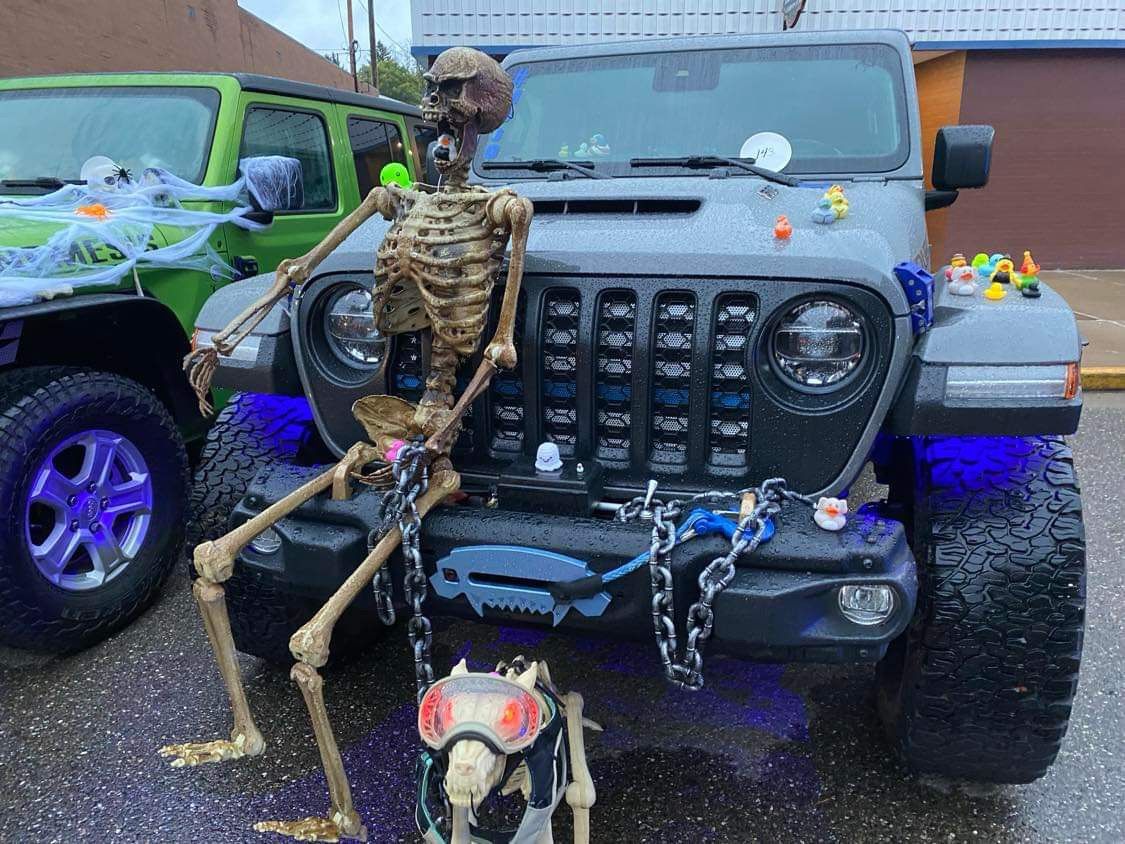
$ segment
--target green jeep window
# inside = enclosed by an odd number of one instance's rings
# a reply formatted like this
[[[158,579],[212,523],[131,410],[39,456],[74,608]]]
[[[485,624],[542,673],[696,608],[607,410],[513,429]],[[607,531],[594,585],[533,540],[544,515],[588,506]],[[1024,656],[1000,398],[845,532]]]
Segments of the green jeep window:
[[[348,132],[358,180],[360,196],[365,197],[372,189],[380,184],[379,178],[382,167],[391,162],[406,163],[406,157],[400,132],[394,124],[378,120],[355,117],[348,117]]]
[[[139,86],[88,86],[77,88],[53,88],[0,91],[0,180],[78,180],[82,164],[93,155],[106,155],[139,176],[146,167],[161,167],[190,182],[201,183],[206,168],[220,95],[211,88]]]
[[[335,185],[330,157],[327,130],[323,119],[319,114],[265,106],[256,106],[249,109],[246,115],[240,157],[279,155],[295,158],[301,163],[304,188],[304,206],[301,211],[330,210],[336,207]]]

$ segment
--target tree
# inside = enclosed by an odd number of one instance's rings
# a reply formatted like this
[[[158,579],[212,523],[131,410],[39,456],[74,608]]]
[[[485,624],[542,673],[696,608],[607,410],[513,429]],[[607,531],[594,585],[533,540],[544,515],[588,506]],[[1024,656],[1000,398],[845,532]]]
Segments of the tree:
[[[421,71],[415,62],[408,63],[397,58],[382,42],[377,42],[375,53],[378,73],[379,93],[415,105],[421,101],[424,84]],[[366,64],[357,71],[361,81],[371,84],[371,73],[370,64]]]

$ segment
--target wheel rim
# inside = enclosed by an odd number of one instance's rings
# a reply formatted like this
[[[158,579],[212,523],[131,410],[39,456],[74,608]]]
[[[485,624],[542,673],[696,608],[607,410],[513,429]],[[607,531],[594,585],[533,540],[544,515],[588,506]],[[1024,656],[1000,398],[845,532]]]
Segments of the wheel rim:
[[[129,565],[143,545],[150,526],[153,500],[151,474],[138,448],[124,436],[100,428],[73,435],[56,445],[32,473],[25,511],[25,537],[30,554],[40,573],[50,582],[66,591],[87,591],[99,588],[121,574]]]

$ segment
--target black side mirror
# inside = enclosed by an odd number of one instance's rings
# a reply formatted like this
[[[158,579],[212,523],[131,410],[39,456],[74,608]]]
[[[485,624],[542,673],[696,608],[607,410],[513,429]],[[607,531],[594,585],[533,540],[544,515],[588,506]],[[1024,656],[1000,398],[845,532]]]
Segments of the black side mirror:
[[[427,185],[436,186],[440,183],[441,175],[436,165],[435,150],[437,146],[436,140],[429,143],[426,150],[425,163],[425,180]]]
[[[304,207],[303,179],[302,164],[296,159],[283,156],[260,156],[241,159],[239,165],[254,212],[269,213],[271,221],[273,212],[297,211]]]
[[[957,199],[957,190],[965,188],[980,188],[987,184],[989,176],[994,129],[986,125],[959,125],[943,127],[937,132],[932,172],[932,180],[935,190],[926,192],[926,211],[951,205]]]

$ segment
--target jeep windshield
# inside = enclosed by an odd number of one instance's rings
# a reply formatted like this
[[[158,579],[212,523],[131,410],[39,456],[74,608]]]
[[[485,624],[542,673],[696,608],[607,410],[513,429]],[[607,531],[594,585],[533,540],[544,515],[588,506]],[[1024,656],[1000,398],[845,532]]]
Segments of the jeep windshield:
[[[64,183],[78,180],[82,164],[93,155],[105,155],[137,175],[147,167],[161,167],[184,179],[199,183],[204,176],[219,100],[218,92],[209,88],[135,87],[89,87],[33,89],[0,91],[0,193],[48,193]]]
[[[479,173],[495,178],[497,171],[482,164],[569,158],[591,163],[596,171],[612,175],[707,175],[707,168],[646,167],[639,159],[693,158],[702,156],[747,157],[758,154],[763,165],[790,174],[838,175],[889,172],[906,162],[910,149],[905,85],[899,52],[883,44],[706,49],[574,58],[518,64],[508,68],[516,87],[511,117],[481,147],[476,166]],[[763,157],[758,144],[779,134],[792,146],[792,160],[779,168],[773,155]],[[505,167],[505,176],[520,174]]]

